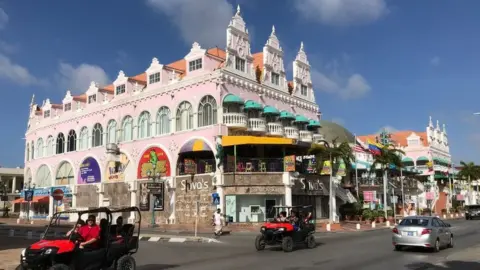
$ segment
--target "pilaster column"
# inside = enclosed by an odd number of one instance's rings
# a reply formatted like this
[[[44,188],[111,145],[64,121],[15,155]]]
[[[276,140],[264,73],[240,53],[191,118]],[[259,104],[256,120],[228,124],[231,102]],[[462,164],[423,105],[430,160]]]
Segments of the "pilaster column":
[[[292,192],[293,180],[289,172],[284,172],[282,176],[282,181],[285,187],[285,203],[284,201],[285,206],[292,206]]]
[[[127,183],[128,187],[128,191],[130,192],[130,206],[132,206],[133,207],[137,205],[137,182],[133,181]],[[132,211],[130,214],[130,217],[128,218],[128,222],[132,224],[135,222],[136,218],[136,213]]]
[[[12,189],[11,193],[14,194],[16,193],[16,177],[13,177],[12,184]],[[0,181],[1,183],[1,178]]]

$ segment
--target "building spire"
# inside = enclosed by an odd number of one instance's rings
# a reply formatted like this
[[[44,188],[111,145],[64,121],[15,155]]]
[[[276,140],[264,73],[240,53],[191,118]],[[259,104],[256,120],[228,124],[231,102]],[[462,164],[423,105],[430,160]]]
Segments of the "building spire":
[[[237,5],[237,9],[236,14],[238,16],[240,16],[241,8],[240,10],[240,5]]]
[[[272,25],[272,30],[271,34],[272,36],[277,34],[275,32],[275,27],[276,26]]]
[[[436,121],[436,126],[437,130],[440,130],[439,120]]]
[[[429,127],[433,127],[433,125],[432,116],[429,116]]]
[[[443,132],[446,136],[447,132],[446,130],[446,126],[444,123],[443,126]]]

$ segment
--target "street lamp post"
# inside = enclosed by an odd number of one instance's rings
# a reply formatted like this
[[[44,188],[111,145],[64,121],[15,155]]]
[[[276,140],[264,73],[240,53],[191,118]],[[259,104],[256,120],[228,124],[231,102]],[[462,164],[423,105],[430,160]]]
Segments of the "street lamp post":
[[[333,166],[331,152],[329,152],[329,160],[331,168],[330,167],[329,182],[329,220],[330,224],[333,224],[335,220],[334,219],[334,211],[333,204],[335,197],[334,199],[333,190],[334,186],[333,185]],[[330,144],[325,140],[321,140],[318,142],[322,142],[327,149],[331,148],[330,147]]]
[[[148,180],[150,181],[154,184],[160,181],[161,177],[161,175],[159,172],[153,173],[150,171],[148,171],[147,174]],[[152,194],[150,191],[150,196],[151,196],[150,200],[151,202],[151,206],[150,206],[152,210],[151,215],[152,219],[151,220],[151,227],[156,227],[155,214],[154,199]],[[153,170],[155,171],[155,167]]]
[[[28,202],[26,199],[26,192],[28,192],[35,189],[35,183],[32,184],[32,179],[30,178],[24,185],[24,198],[27,203],[27,222],[31,221],[30,220],[29,211],[30,213],[30,207],[31,201],[29,200]]]
[[[8,198],[7,189],[7,184],[2,182],[2,196],[4,212],[3,213],[3,217],[8,217],[8,213],[7,209],[6,202]]]

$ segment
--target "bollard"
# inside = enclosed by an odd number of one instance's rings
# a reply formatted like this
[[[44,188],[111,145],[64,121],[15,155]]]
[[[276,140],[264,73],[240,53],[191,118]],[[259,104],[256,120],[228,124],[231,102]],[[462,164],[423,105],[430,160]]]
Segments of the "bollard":
[[[358,222],[356,225],[356,229],[359,230],[361,229],[361,226]]]
[[[329,233],[331,230],[331,225],[329,222],[326,226],[326,229]]]
[[[376,224],[375,221],[371,223],[371,227],[374,228],[376,228]]]
[[[27,239],[32,239],[33,238],[32,231],[28,231],[27,234]]]
[[[445,219],[446,219],[446,215],[444,213],[442,218]]]
[[[22,220],[18,219],[16,221],[17,224],[20,224],[20,221]]]
[[[390,221],[387,220],[386,223],[386,227],[390,227]]]
[[[455,217],[458,218],[458,213],[457,214],[456,212]]]
[[[14,237],[15,233],[14,229],[10,229],[9,232],[9,237]]]
[[[450,218],[453,218],[453,214],[450,214]]]

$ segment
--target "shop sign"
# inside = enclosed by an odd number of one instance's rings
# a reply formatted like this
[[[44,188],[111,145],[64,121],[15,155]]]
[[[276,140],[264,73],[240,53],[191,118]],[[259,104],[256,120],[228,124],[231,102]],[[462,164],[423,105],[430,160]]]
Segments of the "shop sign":
[[[187,190],[191,191],[196,190],[205,190],[209,188],[209,183],[203,179],[195,180],[187,180],[185,179],[181,181],[181,190],[183,191]]]
[[[295,171],[295,164],[296,166],[295,159],[295,155],[291,155],[289,156],[285,156],[284,159],[284,171],[287,172],[291,172]]]
[[[216,193],[212,193],[212,201],[213,205],[219,205],[220,203],[220,199],[219,194],[215,192]]]
[[[323,182],[320,181],[320,179],[307,181],[309,180],[303,178],[299,180],[302,186],[302,189],[310,191],[319,191],[326,192],[326,188]]]
[[[162,176],[170,176],[171,172],[171,168],[169,160],[167,155],[165,151],[158,147],[151,147],[145,151],[140,158],[140,159],[137,171],[137,179],[147,179],[149,173],[152,175],[160,174]]]
[[[29,190],[25,191],[25,201],[28,201],[29,202],[33,200],[34,192],[33,190]]]
[[[83,184],[100,183],[101,181],[101,174],[100,167],[97,161],[93,158],[92,157],[88,157],[82,162],[80,166],[80,170],[78,178],[78,184]]]
[[[51,191],[50,188],[38,188],[36,189],[31,189],[28,191],[33,191],[32,197],[33,196],[49,196]],[[24,198],[26,190],[23,190],[20,195],[20,197]]]
[[[105,174],[105,179],[110,182],[118,182],[125,181],[125,176],[124,174],[126,169],[130,162],[127,156],[123,153],[122,154],[121,152],[119,161],[108,161],[107,166]]]
[[[366,202],[372,202],[376,201],[376,191],[363,191],[363,195],[365,203]]]
[[[139,205],[140,211],[149,211],[150,209],[150,195],[149,191],[147,187],[147,183],[142,183],[140,184],[140,188]]]

